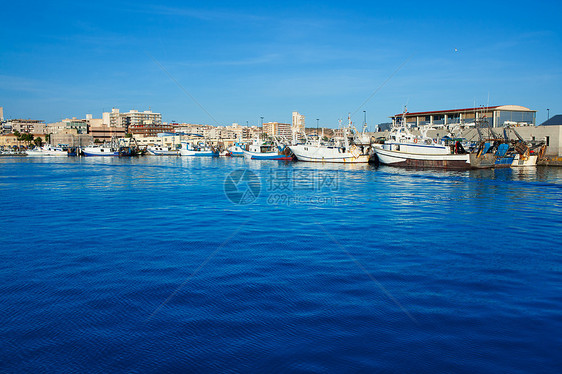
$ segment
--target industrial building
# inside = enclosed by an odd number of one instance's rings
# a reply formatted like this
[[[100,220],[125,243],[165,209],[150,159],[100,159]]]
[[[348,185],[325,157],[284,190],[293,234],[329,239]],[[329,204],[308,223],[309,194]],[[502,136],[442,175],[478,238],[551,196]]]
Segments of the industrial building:
[[[518,126],[531,126],[535,125],[536,117],[536,111],[530,109],[522,106],[514,105],[504,105],[500,106],[484,106],[472,108],[431,111],[422,112],[406,113],[406,120],[408,124],[416,126],[430,125],[435,127],[451,125],[460,125],[466,127],[474,127],[476,123],[486,121],[492,127],[503,127],[507,125]],[[391,116],[393,125],[402,120],[403,113]]]

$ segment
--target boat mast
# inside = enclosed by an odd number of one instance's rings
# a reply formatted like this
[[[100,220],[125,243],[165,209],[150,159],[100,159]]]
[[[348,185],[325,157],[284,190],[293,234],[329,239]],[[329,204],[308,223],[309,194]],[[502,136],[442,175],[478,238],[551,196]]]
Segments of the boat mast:
[[[352,125],[351,116],[351,115],[348,111],[348,125],[344,130],[343,132],[344,136],[344,145],[347,150],[349,148],[349,144],[348,131],[350,131]]]

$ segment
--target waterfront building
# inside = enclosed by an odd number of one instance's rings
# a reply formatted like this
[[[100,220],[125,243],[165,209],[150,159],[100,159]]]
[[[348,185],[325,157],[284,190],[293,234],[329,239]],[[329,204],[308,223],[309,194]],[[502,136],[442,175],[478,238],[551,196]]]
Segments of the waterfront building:
[[[141,136],[133,135],[137,144],[143,148],[147,146],[154,146],[169,147],[175,149],[180,145],[182,141],[195,141],[201,138],[188,135],[183,135],[168,133],[160,133],[156,136],[143,137]]]
[[[11,119],[6,122],[5,127],[7,130],[12,132],[17,131],[21,133],[28,133],[42,135],[46,134],[46,126],[45,122],[41,120],[19,119]]]
[[[409,125],[414,126],[431,125],[434,127],[456,125],[467,127],[474,127],[477,122],[482,121],[487,121],[491,127],[503,127],[507,125],[524,126],[531,126],[535,125],[536,115],[536,111],[530,109],[522,106],[514,105],[503,105],[501,106],[484,106],[472,108],[431,111],[406,113],[406,120]],[[391,117],[393,125],[402,120],[403,113],[399,113]]]
[[[46,132],[49,134],[55,134],[64,132],[66,129],[66,125],[64,122],[60,121],[61,122],[47,123],[46,126]]]
[[[125,113],[121,113],[119,109],[113,108],[111,112],[104,112],[102,118],[103,124],[112,127],[124,127],[128,133],[129,131],[129,126],[136,126],[145,123],[151,123],[159,125],[162,124],[162,115],[159,113],[155,113],[150,110],[141,112],[135,110],[131,110]]]
[[[242,126],[237,123],[233,123],[232,125],[228,126],[226,126],[226,129],[235,133],[236,135],[235,139],[248,140],[252,139],[252,132],[250,127],[246,126]]]
[[[89,127],[90,126],[101,126],[104,124],[103,119],[104,118],[93,118],[92,114],[86,114],[86,121]]]
[[[90,126],[89,130],[89,134],[92,137],[93,141],[104,142],[108,142],[115,138],[119,138],[124,137],[126,133],[126,129],[123,127],[119,127],[102,124],[97,126]]]
[[[129,125],[129,133],[139,136],[144,137],[149,137],[156,136],[160,133],[168,133],[174,131],[174,127],[166,123],[160,123],[160,124],[152,122],[142,121],[141,123]]]
[[[78,119],[75,117],[71,118],[73,119],[64,119],[62,120],[65,129],[77,130],[76,131],[77,134],[87,134],[88,132],[88,120],[84,119]]]
[[[50,139],[49,143],[53,145],[67,145],[72,147],[85,146],[92,144],[94,140],[92,136],[88,134],[83,133],[79,134],[76,129],[66,129],[50,135]]]
[[[300,114],[299,113],[295,111],[296,112],[292,112],[292,128],[293,132],[304,133],[305,129],[305,116]]]
[[[282,137],[286,139],[292,139],[293,134],[291,125],[283,123],[275,122],[269,122],[263,124],[263,132],[270,137]]]
[[[24,144],[22,143],[24,142],[18,141],[17,136],[16,136],[12,134],[3,134],[5,135],[0,135],[0,149],[4,149],[11,148],[15,146],[19,146]]]
[[[539,125],[542,126],[561,126],[562,124],[562,115],[556,115],[554,116],[541,124]]]
[[[197,124],[179,123],[173,123],[171,124],[173,127],[175,132],[180,133],[199,135],[204,136],[205,132],[209,130],[214,126]]]
[[[296,112],[292,112],[292,126],[291,124],[292,135],[293,141],[298,141],[305,133],[305,116],[295,111]]]
[[[219,127],[213,127],[204,133],[205,138],[215,140],[236,140],[238,137],[238,133],[227,127],[217,126]]]

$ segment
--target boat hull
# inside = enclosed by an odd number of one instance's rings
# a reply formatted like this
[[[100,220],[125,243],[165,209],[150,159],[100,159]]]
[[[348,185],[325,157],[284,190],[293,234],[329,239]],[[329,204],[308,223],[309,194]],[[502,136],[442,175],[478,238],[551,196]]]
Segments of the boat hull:
[[[178,151],[162,151],[152,150],[148,150],[148,152],[150,155],[157,156],[178,156]]]
[[[369,155],[365,154],[362,154],[358,148],[353,148],[352,152],[342,152],[340,147],[322,147],[307,145],[297,145],[295,146],[291,146],[290,149],[296,157],[298,161],[328,163],[368,163],[369,159]]]
[[[119,152],[111,149],[112,148],[96,147],[87,147],[82,150],[82,154],[87,157],[102,157],[115,156],[119,156]]]
[[[42,157],[46,156],[55,157],[66,157],[68,156],[68,152],[67,150],[60,147],[52,147],[49,145],[47,145],[41,148],[36,148],[31,150],[27,150],[24,152],[28,155],[26,156],[35,157]]]
[[[27,150],[26,153],[28,157],[47,157],[45,156],[54,157],[66,157],[68,156],[68,152],[64,151],[31,151]]]
[[[436,155],[426,154],[414,154],[382,149],[383,148],[375,148],[375,152],[381,164],[406,167],[427,168],[460,169],[487,168],[494,166],[494,160],[487,157],[476,158],[476,156],[471,154],[452,154],[448,155],[440,154]]]
[[[511,166],[514,167],[531,167],[536,166],[538,158],[538,156],[536,155],[532,155],[525,157],[520,156],[522,155],[517,154],[514,158],[512,163]]]
[[[206,151],[199,151],[185,150],[181,150],[180,153],[181,156],[196,157],[218,157],[219,153],[218,152]]]
[[[280,154],[277,152],[268,152],[262,153],[246,151],[244,149],[243,153],[244,157],[248,159],[259,160],[286,160],[284,161],[292,160],[292,156],[288,156],[284,154]]]

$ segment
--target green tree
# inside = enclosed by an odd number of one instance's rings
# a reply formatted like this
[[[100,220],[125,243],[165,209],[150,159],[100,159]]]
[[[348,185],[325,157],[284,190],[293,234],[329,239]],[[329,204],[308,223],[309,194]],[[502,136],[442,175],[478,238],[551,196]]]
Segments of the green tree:
[[[21,140],[27,142],[29,146],[34,140],[33,134],[26,133],[21,136]]]
[[[126,135],[125,133],[125,138],[132,138],[132,134],[131,133],[127,133]]]
[[[43,144],[42,138],[40,137],[36,137],[38,138],[35,138],[33,142],[34,142],[34,143],[37,147],[41,147]]]

